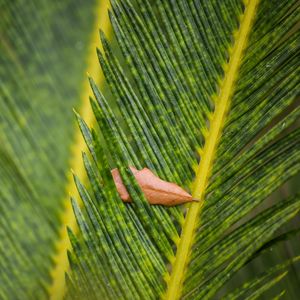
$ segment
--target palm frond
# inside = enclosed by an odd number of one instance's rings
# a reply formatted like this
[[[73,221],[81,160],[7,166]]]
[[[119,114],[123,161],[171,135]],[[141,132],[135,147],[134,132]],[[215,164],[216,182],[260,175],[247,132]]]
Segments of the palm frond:
[[[65,291],[64,275],[68,287],[65,299],[213,299],[221,297],[233,299],[280,298],[286,294],[289,299],[298,298],[295,288],[299,282],[297,276],[289,283],[286,269],[299,260],[300,255],[267,269],[262,266],[255,276],[242,277],[253,265],[267,259],[281,241],[286,241],[299,232],[299,225],[280,231],[300,210],[299,194],[280,196],[278,201],[268,202],[269,196],[298,173],[300,168],[299,89],[299,1],[293,0],[166,0],[162,1],[136,0],[112,0],[111,11],[106,12],[107,1],[65,1],[1,0],[1,33],[0,58],[1,93],[0,110],[0,299],[62,299]],[[149,204],[131,171],[130,165],[139,169],[147,167],[161,178],[183,187],[200,201],[185,206],[167,207]],[[121,201],[110,172],[116,166],[132,199],[131,205]],[[94,51],[99,24],[105,23],[109,15],[116,39],[108,42],[106,24],[100,34],[101,50]],[[109,91],[98,88],[101,68],[105,76]],[[79,128],[75,129],[72,114],[74,105]],[[74,196],[65,207],[66,190]],[[94,94],[88,106],[89,84]],[[99,128],[92,128],[93,113]],[[87,68],[92,78],[83,80]],[[71,165],[75,175],[66,176]],[[85,147],[79,129],[86,143]]]
[[[70,149],[73,142],[76,125],[72,112],[72,107],[79,109],[82,83],[89,86],[85,79],[86,60],[94,18],[95,1],[11,1],[1,0],[0,42],[0,76],[1,80],[0,97],[0,238],[0,299],[48,299],[47,290],[52,281],[51,274],[64,204],[64,199],[69,200],[67,181],[70,165]]]
[[[275,190],[299,171],[299,128],[289,129],[299,117],[299,107],[295,101],[299,84],[297,55],[299,51],[299,31],[295,30],[299,8],[297,1],[253,1],[242,2],[236,1],[161,1],[154,11],[147,1],[135,1],[133,5],[126,0],[112,2],[111,21],[125,62],[119,61],[102,33],[101,37],[104,53],[98,51],[99,61],[118,106],[118,112],[113,109],[91,78],[90,80],[95,99],[91,103],[101,133],[89,129],[83,120],[78,117],[80,127],[91,152],[91,159],[84,153],[84,161],[92,191],[87,191],[79,180],[75,179],[84,206],[82,211],[73,200],[74,210],[81,233],[80,237],[71,236],[74,252],[71,275],[68,279],[70,291],[68,297],[75,299],[103,297],[109,299],[116,297],[124,299],[154,299],[162,296],[168,299],[212,299],[234,274],[240,270],[259,249],[267,243],[278,228],[297,214],[300,208],[299,197],[283,201],[246,221],[242,221]],[[148,167],[163,179],[191,188],[194,197],[205,201],[191,204],[186,210],[176,207],[149,206],[129,168],[132,164],[137,168]],[[113,167],[119,168],[123,181],[133,200],[132,204],[126,205],[120,200],[109,171]],[[279,280],[280,276],[261,287],[261,292]],[[122,124],[118,116],[119,111],[122,116]]]

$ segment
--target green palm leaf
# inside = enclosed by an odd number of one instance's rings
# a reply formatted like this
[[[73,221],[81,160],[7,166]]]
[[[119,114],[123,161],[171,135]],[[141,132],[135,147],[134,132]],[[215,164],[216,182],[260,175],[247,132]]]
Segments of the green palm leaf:
[[[94,1],[10,1],[0,0],[1,11],[0,30],[1,35],[0,56],[1,98],[0,103],[0,265],[0,299],[44,299],[48,297],[48,290],[52,283],[51,269],[54,269],[53,263],[60,226],[65,233],[65,225],[61,224],[65,203],[69,203],[69,193],[76,191],[70,171],[70,160],[73,169],[79,173],[82,167],[80,149],[84,142],[79,133],[75,133],[76,125],[72,110],[74,106],[80,110],[88,121],[90,112],[86,113],[84,102],[88,103],[89,87],[86,77],[87,69],[99,83],[99,70],[95,54],[95,48],[98,43],[98,27],[109,17],[98,19],[97,14],[106,16],[107,3],[102,1],[100,5]],[[59,280],[63,283],[65,266],[62,266],[62,274]],[[71,153],[79,151],[79,160]]]
[[[112,46],[105,37],[106,33],[100,32],[103,49],[96,52],[111,94],[104,96],[93,79],[99,81],[92,71],[90,81],[94,97],[89,100],[99,128],[91,129],[91,114],[80,111],[76,116],[89,153],[83,152],[83,164],[78,163],[77,157],[82,147],[79,141],[73,159],[74,179],[81,201],[71,186],[67,188],[75,198],[71,200],[74,214],[62,206],[68,151],[60,145],[71,130],[72,121],[64,115],[77,103],[64,103],[58,96],[56,110],[40,106],[41,100],[36,101],[37,112],[26,115],[26,104],[33,110],[34,105],[25,91],[38,92],[30,80],[24,89],[19,88],[20,98],[13,94],[15,85],[25,73],[7,75],[3,91],[5,101],[1,102],[1,117],[4,121],[0,133],[2,144],[0,157],[1,173],[1,211],[1,269],[0,279],[5,285],[0,290],[0,299],[44,299],[49,294],[51,299],[61,299],[64,292],[63,276],[67,270],[65,299],[215,299],[257,299],[284,278],[287,266],[300,259],[298,257],[268,270],[231,291],[228,284],[231,278],[278,241],[292,235],[288,233],[274,239],[274,233],[300,211],[300,196],[294,195],[266,208],[261,207],[269,195],[298,173],[300,168],[299,127],[296,123],[300,114],[297,92],[299,85],[299,2],[291,0],[207,1],[190,0],[149,2],[145,1],[113,0],[109,15],[117,43]],[[191,190],[193,197],[201,201],[182,207],[166,207],[149,204],[128,166],[147,167],[161,178]],[[118,168],[133,202],[127,205],[122,202],[115,187],[110,171],[114,167]],[[47,69],[55,80],[51,87],[61,87],[61,92],[66,98],[68,84],[61,77],[69,65],[60,64],[60,70]],[[78,7],[82,24],[82,37],[89,24],[84,21],[94,8],[82,3]],[[4,52],[11,56],[9,63],[17,63],[11,50],[18,46],[8,44],[17,33],[5,34]],[[55,252],[53,245],[58,240],[59,212],[64,214],[58,253],[53,264],[50,258]],[[79,85],[82,66],[78,58],[71,69],[79,75],[69,86]],[[7,5],[11,23],[15,6]],[[55,132],[42,139],[48,127]],[[81,96],[87,100],[88,91],[84,86]],[[87,69],[99,67],[92,59]],[[25,207],[16,215],[16,206],[21,204]],[[67,251],[68,246],[65,225],[72,247]],[[80,173],[84,164],[88,180]],[[23,108],[15,105],[17,99],[22,99]],[[62,7],[53,5],[53,15]],[[53,156],[44,153],[53,147]],[[3,76],[8,68],[3,61]],[[31,249],[37,249],[29,260]],[[34,273],[24,279],[25,272]],[[51,115],[39,126],[50,111]],[[47,49],[45,41],[40,50]],[[67,252],[70,271],[66,265]],[[24,237],[24,227],[29,234]],[[278,298],[284,294],[279,289]],[[43,95],[34,95],[37,100]],[[26,119],[30,126],[23,125]]]
[[[84,204],[84,215],[74,201],[73,206],[82,235],[82,241],[72,237],[75,254],[73,265],[76,275],[70,277],[72,296],[96,298],[100,295],[105,298],[123,297],[149,299],[158,297],[192,299],[211,298],[251,257],[272,235],[279,226],[294,216],[299,210],[299,198],[266,211],[229,233],[229,229],[263,201],[269,194],[299,170],[298,128],[280,139],[280,134],[287,123],[292,125],[299,115],[299,108],[292,109],[283,120],[274,122],[294,101],[299,79],[295,74],[298,32],[289,33],[297,21],[295,12],[299,6],[287,0],[285,10],[278,12],[276,4],[249,2],[244,8],[237,2],[222,3],[164,2],[157,7],[163,28],[149,6],[138,2],[136,10],[128,1],[113,1],[111,21],[130,74],[126,74],[102,34],[105,57],[98,51],[100,63],[132,140],[128,139],[114,112],[92,80],[91,84],[96,100],[91,103],[105,142],[95,131],[91,132],[80,117],[79,124],[92,154],[92,161],[84,154],[84,161],[93,192],[89,194],[76,177],[76,183]],[[128,169],[130,165],[140,168],[148,166],[162,178],[186,186],[192,181],[193,197],[205,200],[190,205],[186,214],[177,208],[152,207],[148,204]],[[135,204],[125,206],[118,198],[108,169],[98,172],[103,161],[111,168],[117,166],[120,170],[125,184]],[[193,171],[198,160],[193,153],[197,149],[201,159],[193,182]],[[106,278],[111,285],[95,284],[98,278]],[[102,264],[108,256],[112,261],[98,269],[93,266]],[[196,23],[207,25],[203,31]],[[266,31],[266,23],[273,31]],[[229,51],[232,35],[234,42]],[[166,268],[171,264],[171,272]],[[138,274],[131,277],[127,274]]]

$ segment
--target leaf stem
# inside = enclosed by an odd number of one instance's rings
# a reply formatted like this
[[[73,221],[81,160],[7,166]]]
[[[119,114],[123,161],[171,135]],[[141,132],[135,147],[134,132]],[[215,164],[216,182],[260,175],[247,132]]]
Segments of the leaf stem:
[[[192,197],[198,199],[204,199],[206,190],[211,173],[217,147],[224,125],[234,91],[236,82],[242,59],[244,50],[247,46],[249,34],[250,33],[259,0],[249,0],[246,4],[244,15],[242,16],[240,28],[237,33],[234,45],[231,53],[229,62],[225,70],[225,75],[220,87],[220,92],[216,100],[216,108],[210,125],[210,129],[205,144],[202,157],[196,173],[196,177],[193,186],[193,190]],[[171,300],[179,299],[182,292],[182,287],[187,265],[189,260],[189,256],[194,239],[195,229],[199,222],[199,217],[204,201],[191,203],[185,220],[177,250],[177,252],[170,277],[168,281],[168,287],[164,299]]]
[[[69,227],[75,235],[78,230],[77,225],[70,201],[70,195],[75,196],[78,200],[80,198],[73,180],[74,179],[70,171],[67,180],[66,193],[67,195],[63,202],[64,208],[61,217],[61,228],[59,234],[59,239],[56,246],[56,254],[54,258],[54,265],[52,271],[51,271],[52,283],[48,290],[49,295],[51,300],[58,300],[63,299],[65,292],[65,272],[68,270],[69,266],[67,255],[67,249],[71,248],[69,239],[66,228]],[[96,80],[97,84],[102,84],[104,80],[104,76],[101,71],[96,54],[96,47],[99,46],[99,28],[101,28],[106,35],[109,35],[111,31],[111,27],[108,16],[109,0],[98,0],[95,9],[96,14],[95,19],[95,23],[92,30],[91,39],[88,50],[87,65],[86,72]],[[82,161],[81,152],[88,150],[78,127],[75,133],[74,141],[71,148],[71,158],[70,162],[71,168],[75,174],[83,180],[86,178],[84,167]],[[86,79],[83,84],[80,98],[81,102],[80,114],[90,127],[94,122],[94,117],[89,102],[90,88],[88,80]]]

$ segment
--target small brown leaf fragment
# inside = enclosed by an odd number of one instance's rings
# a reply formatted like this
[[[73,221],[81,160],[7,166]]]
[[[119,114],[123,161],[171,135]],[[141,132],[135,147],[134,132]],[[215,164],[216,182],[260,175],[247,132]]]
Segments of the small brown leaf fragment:
[[[116,168],[112,170],[111,169],[111,173],[118,192],[120,196],[124,203],[125,202],[131,202],[129,193],[128,193],[126,188],[124,184],[123,183],[121,176],[118,169]]]
[[[143,170],[138,170],[134,167],[130,167],[130,171],[131,170],[146,198],[150,204],[158,204],[168,206],[172,206],[184,203],[198,200],[192,198],[192,196],[183,189],[174,183],[168,182],[161,179],[154,174],[147,168],[141,169]],[[123,182],[118,169],[114,168],[111,172],[118,192],[121,198],[125,202],[131,202],[130,196]]]

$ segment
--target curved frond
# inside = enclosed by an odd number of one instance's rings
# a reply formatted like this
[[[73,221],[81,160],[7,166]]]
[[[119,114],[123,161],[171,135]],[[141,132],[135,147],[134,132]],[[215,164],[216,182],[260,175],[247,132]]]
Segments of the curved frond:
[[[104,35],[100,33],[104,52],[98,51],[99,61],[117,105],[117,109],[105,98],[92,79],[90,81],[94,96],[91,104],[101,132],[90,129],[78,115],[78,121],[91,155],[84,154],[83,158],[91,188],[90,192],[75,178],[84,205],[82,211],[73,199],[73,206],[81,234],[77,237],[70,233],[74,253],[71,259],[73,272],[69,278],[69,299],[95,298],[150,299],[210,299],[270,240],[277,229],[296,215],[300,209],[299,196],[283,201],[249,219],[249,215],[274,191],[298,172],[300,167],[299,128],[295,124],[300,112],[296,99],[299,82],[299,62],[297,58],[299,51],[299,33],[297,29],[299,6],[297,1],[233,1],[160,1],[154,10],[148,1],[135,0],[132,5],[128,0],[120,1],[113,0],[110,18],[123,58],[114,54]],[[166,207],[149,205],[128,166],[147,167],[163,179],[191,189],[193,197],[202,200],[183,207]],[[133,200],[133,204],[123,204],[116,190],[109,170],[115,167],[119,169],[125,185]],[[261,292],[281,278],[281,276],[261,288]]]
[[[70,166],[79,173],[83,169],[80,153],[77,161],[72,152],[77,152],[78,148],[85,145],[79,130],[75,125],[72,108],[77,107],[88,121],[88,112],[93,117],[88,99],[89,85],[85,79],[86,65],[93,65],[87,68],[99,83],[98,76],[100,72],[94,52],[98,39],[99,21],[95,20],[98,13],[107,16],[106,11],[96,11],[95,1],[75,1],[71,0],[53,1],[18,0],[14,1],[1,0],[0,39],[0,79],[0,222],[0,299],[47,299],[49,286],[53,285],[58,294],[58,286],[64,287],[64,274],[68,264],[66,250],[70,245],[62,219],[65,204],[69,202],[69,191],[73,194],[76,190],[70,170]],[[69,205],[69,218],[65,217],[63,221],[76,225],[71,205]],[[94,33],[96,40],[91,42],[91,35],[94,21],[98,22]],[[65,237],[59,236],[60,226]],[[61,254],[55,257],[57,250]],[[88,57],[90,47],[92,54]],[[75,139],[75,131],[79,132]],[[57,245],[60,239],[59,251]]]

